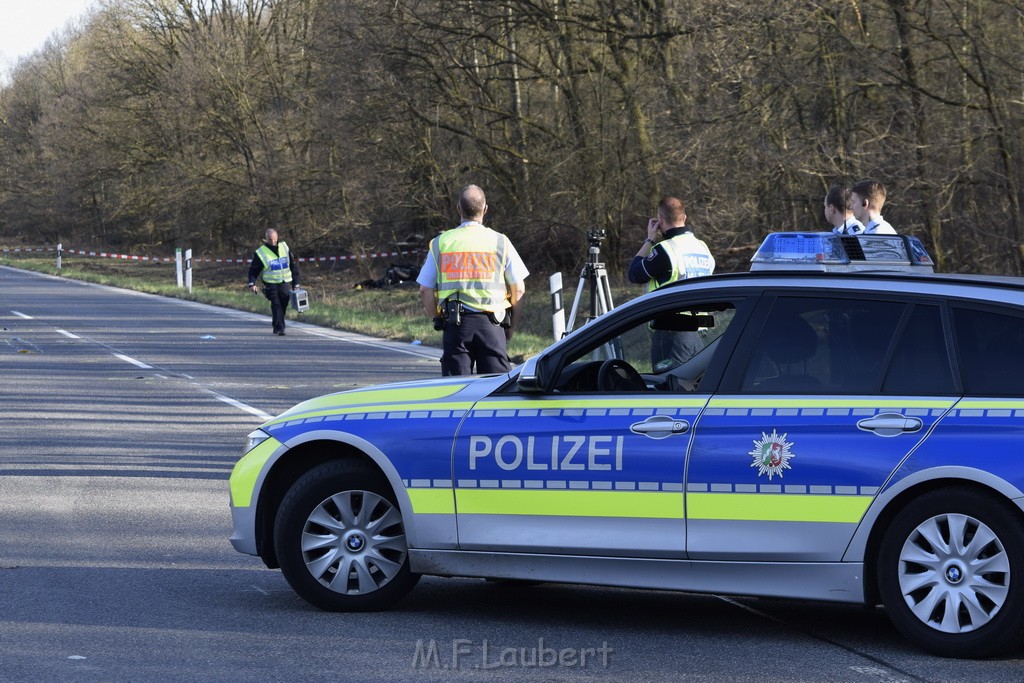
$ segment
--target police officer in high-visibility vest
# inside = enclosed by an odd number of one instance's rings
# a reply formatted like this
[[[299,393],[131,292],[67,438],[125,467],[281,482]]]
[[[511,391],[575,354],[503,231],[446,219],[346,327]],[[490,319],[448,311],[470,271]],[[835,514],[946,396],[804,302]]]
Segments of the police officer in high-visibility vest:
[[[298,266],[291,254],[288,245],[282,241],[278,242],[278,232],[273,229],[266,229],[264,243],[256,250],[248,272],[248,288],[254,293],[258,292],[257,281],[262,280],[264,294],[271,304],[273,334],[285,336],[285,313],[290,300],[292,287],[299,287],[299,277]]]
[[[714,272],[715,260],[704,241],[697,239],[691,229],[686,226],[686,215],[683,201],[675,197],[665,197],[659,203],[656,218],[649,219],[647,226],[647,236],[639,250],[632,260],[627,272],[628,281],[638,284],[647,284],[648,291],[652,291],[666,284],[682,279],[710,275]],[[678,331],[654,330],[652,337],[651,362],[654,371],[683,362],[693,356],[703,348],[703,342],[697,331]]]
[[[524,279],[530,274],[509,239],[504,235],[484,226],[482,222],[488,208],[483,190],[475,185],[468,185],[459,192],[458,210],[463,223],[434,238],[417,279],[425,311],[434,321],[435,329],[443,329],[442,376],[508,372],[510,368],[506,341],[511,335],[514,308],[525,293]]]

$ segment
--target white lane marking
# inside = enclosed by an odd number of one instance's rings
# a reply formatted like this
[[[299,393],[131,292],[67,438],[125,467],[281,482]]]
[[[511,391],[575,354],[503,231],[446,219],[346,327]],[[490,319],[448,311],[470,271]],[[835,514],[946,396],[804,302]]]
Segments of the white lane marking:
[[[73,339],[81,339],[81,337],[70,332],[57,328],[56,327],[56,332],[68,338]]]
[[[304,328],[298,328],[303,332],[307,334],[360,345],[367,346],[374,348],[401,353],[414,356],[433,360],[437,358],[436,354],[432,355],[427,353],[418,352],[394,347],[394,346],[354,339],[350,337],[345,337]]]
[[[178,375],[193,383],[198,390],[211,395],[215,398],[244,412],[251,414],[264,421],[274,418],[274,416],[229,397],[218,394],[197,384],[195,378],[186,374],[182,373]],[[143,369],[153,369],[153,367],[120,353],[112,353],[115,357]],[[25,319],[32,319],[31,317],[12,309],[11,313]],[[58,332],[70,338],[82,338],[57,328]],[[89,342],[110,348],[106,344],[87,338]],[[127,290],[116,290],[123,293],[136,294],[144,294]],[[257,317],[261,317],[254,314],[247,314],[243,312],[237,312],[240,316],[247,315]],[[58,280],[64,280],[55,276],[42,275],[45,277]],[[221,312],[227,310],[211,306],[209,307]],[[179,300],[169,299],[177,302],[190,304],[194,302],[183,302]],[[117,289],[98,285],[96,286],[111,289]],[[156,375],[162,378],[168,378],[164,375]],[[93,283],[80,283],[89,285]]]
[[[271,420],[274,416],[232,398],[223,395],[198,385],[194,378],[188,375],[181,374],[177,376],[186,378],[197,390],[207,394],[218,400],[247,413],[251,414],[263,421]],[[120,353],[111,353],[116,357],[124,361],[143,369],[154,369],[153,367]]]
[[[891,671],[877,667],[863,666],[851,666],[850,669],[856,672],[864,675],[873,676],[883,683],[909,683],[909,679],[900,676]]]
[[[152,366],[146,364],[123,354],[113,353],[115,357],[121,360],[136,366],[142,369],[153,369]]]
[[[270,420],[273,416],[258,409],[226,396],[219,394],[213,393],[214,398],[234,407],[258,417],[263,420]]]
[[[253,321],[265,322],[270,319],[269,315],[237,310],[214,305],[191,301],[131,290],[95,283],[79,281],[52,275],[17,269],[6,266],[0,266],[1,270],[10,270],[21,274],[94,288],[114,291],[126,295],[159,299],[164,302],[195,308],[229,317]],[[333,334],[315,331],[306,327],[306,323],[295,321],[291,326],[308,334],[372,347],[388,351],[393,351],[430,360],[437,360],[441,355],[441,349],[430,347],[431,351],[418,351],[400,348],[399,342],[388,342],[381,340],[375,343],[373,337],[367,336],[365,341],[355,339],[344,335],[345,333],[338,331]]]

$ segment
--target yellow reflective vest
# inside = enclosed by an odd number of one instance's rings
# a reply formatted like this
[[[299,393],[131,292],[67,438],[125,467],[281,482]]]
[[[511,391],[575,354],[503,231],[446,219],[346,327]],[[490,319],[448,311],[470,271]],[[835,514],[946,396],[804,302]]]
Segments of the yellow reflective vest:
[[[284,241],[278,243],[278,253],[276,254],[265,243],[256,250],[257,257],[261,260],[263,267],[261,278],[266,284],[278,284],[292,281],[292,275],[290,267],[290,257],[289,248]]]
[[[469,222],[446,231],[430,242],[430,253],[437,269],[437,289],[439,299],[443,300],[457,293],[461,302],[478,311],[493,312],[503,311],[509,306],[504,273],[509,241],[507,237],[478,223]]]
[[[653,291],[662,286],[683,278],[687,278],[711,275],[714,271],[715,265],[715,260],[705,242],[696,238],[692,232],[685,232],[668,239],[658,242],[670,260],[672,270],[669,279],[659,282],[652,278],[648,283],[648,292]]]

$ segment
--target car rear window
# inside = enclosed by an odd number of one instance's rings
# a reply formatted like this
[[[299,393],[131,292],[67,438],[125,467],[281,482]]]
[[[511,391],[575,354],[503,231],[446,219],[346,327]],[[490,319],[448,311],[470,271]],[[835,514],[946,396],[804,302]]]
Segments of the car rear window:
[[[761,332],[741,387],[743,391],[758,393],[871,394],[880,392],[888,354],[906,305],[900,302],[863,299],[780,297],[773,306],[767,322]]]
[[[883,393],[894,395],[950,395],[956,392],[939,306],[916,305],[895,349],[883,387]]]
[[[974,310],[953,306],[953,320],[957,348],[965,394],[976,396],[1024,396],[1024,317],[1008,312],[1000,312],[989,310]]]

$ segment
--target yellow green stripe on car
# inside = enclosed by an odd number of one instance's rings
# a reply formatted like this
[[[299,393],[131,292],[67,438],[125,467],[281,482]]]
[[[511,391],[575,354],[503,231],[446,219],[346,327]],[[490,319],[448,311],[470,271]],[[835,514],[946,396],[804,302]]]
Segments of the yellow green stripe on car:
[[[571,409],[588,408],[627,409],[658,408],[701,408],[706,403],[706,399],[691,399],[674,397],[664,398],[650,398],[632,397],[626,402],[621,397],[605,399],[529,399],[507,400],[483,400],[474,405],[475,410]]]
[[[980,410],[984,409],[1001,410],[1024,409],[1024,401],[1009,399],[1004,400],[998,399],[976,399],[964,398],[957,404],[956,408],[960,410]]]
[[[890,399],[878,398],[856,399],[821,398],[800,398],[788,399],[775,397],[771,398],[714,398],[708,403],[708,408],[727,408],[754,409],[777,408],[862,408],[883,410],[912,409],[948,409],[955,401],[948,399]]]
[[[408,489],[414,512],[454,514],[456,508],[460,514],[522,515],[527,516],[683,519],[683,493],[654,491],[604,491],[471,489],[455,489],[454,503],[449,489]],[[702,520],[858,523],[874,498],[867,495],[821,495],[698,493],[686,493],[688,519]]]
[[[266,463],[276,450],[282,446],[281,442],[271,437],[265,440],[246,454],[235,464],[230,479],[230,489],[232,505],[236,507],[247,507],[251,505],[252,494],[261,471]]]
[[[687,496],[687,518],[697,520],[761,521],[794,522],[829,522],[858,523],[874,498],[869,495],[764,494],[726,493],[701,493],[689,492]]]
[[[458,402],[456,403],[417,403],[373,405],[358,405],[307,412],[284,414],[264,425],[268,427],[296,420],[301,420],[318,417],[328,417],[336,415],[367,413],[381,413],[419,411],[466,411],[473,407],[473,402]]]
[[[407,491],[414,514],[455,514],[455,503],[453,491],[448,488],[409,488]]]
[[[669,519],[683,519],[683,492],[633,491],[604,491],[481,489],[455,489],[456,502],[459,514],[476,514],[630,518]]]
[[[280,416],[277,421],[304,418],[324,414],[323,411],[352,406],[374,406],[383,409],[398,409],[393,405],[381,405],[386,404],[434,401],[452,396],[465,388],[466,383],[458,384],[422,387],[404,387],[396,388],[355,390],[321,396],[304,401]]]

